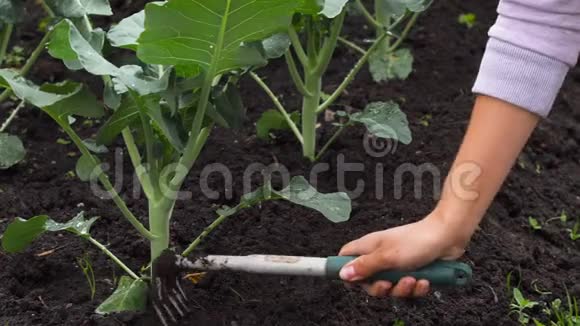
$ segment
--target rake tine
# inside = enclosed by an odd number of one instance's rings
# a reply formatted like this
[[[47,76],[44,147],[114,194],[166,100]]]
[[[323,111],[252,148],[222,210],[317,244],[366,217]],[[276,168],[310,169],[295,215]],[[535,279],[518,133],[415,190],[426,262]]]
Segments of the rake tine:
[[[162,312],[156,304],[153,304],[154,309],[156,312],[157,316],[161,322],[162,322],[163,326],[169,326],[169,325],[166,320]]]
[[[185,315],[179,306],[177,302],[174,297],[170,295],[168,298],[171,303],[177,312],[181,317],[184,317]]]
[[[180,281],[177,277],[176,282],[177,288],[185,300],[189,300],[187,296],[183,290],[180,284]]]
[[[190,309],[189,309],[181,295],[174,289],[173,290],[175,296],[186,312],[190,312]]]
[[[177,322],[177,320],[171,311],[171,309],[165,304],[163,304],[163,307],[169,316],[171,320],[175,323]]]

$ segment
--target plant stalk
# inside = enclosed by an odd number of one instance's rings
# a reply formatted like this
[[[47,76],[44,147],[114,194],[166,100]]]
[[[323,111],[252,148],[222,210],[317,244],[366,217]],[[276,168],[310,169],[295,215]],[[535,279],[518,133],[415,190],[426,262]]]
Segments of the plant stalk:
[[[150,241],[151,247],[151,261],[153,261],[160,256],[163,251],[169,248],[170,232],[170,222],[175,202],[174,200],[164,201],[159,202],[149,201],[149,222],[151,230],[157,235],[157,238]]]
[[[10,41],[12,34],[14,26],[13,24],[6,24],[3,31],[2,36],[0,43],[0,67],[4,61]]]
[[[352,82],[358,73],[364,66],[367,62],[370,56],[381,44],[382,40],[387,37],[386,33],[379,38],[359,60],[343,81],[331,96],[318,108],[317,112],[321,112],[325,110],[333,104],[341,95]]]
[[[211,233],[231,215],[219,215],[218,218],[207,227],[204,230],[188,247],[181,255],[185,257],[192,253],[207,236]],[[237,212],[241,208],[238,204],[234,209]]]
[[[291,51],[290,50],[285,54],[285,58],[289,72],[294,83],[297,89],[302,96],[311,96],[308,91],[305,87],[304,82],[301,77],[297,67]]]
[[[302,115],[302,125],[303,147],[303,155],[311,161],[314,162],[316,158],[316,135],[317,111],[321,98],[322,79],[319,75],[315,75],[311,73],[307,73],[305,83],[307,90],[314,95],[303,98]]]
[[[58,122],[63,129],[81,152],[84,155],[90,159],[93,165],[99,167],[98,178],[101,183],[107,192],[118,207],[124,216],[136,229],[141,235],[147,239],[152,240],[156,238],[156,235],[152,234],[133,214],[129,209],[124,201],[116,190],[115,190],[108,177],[100,168],[100,163],[89,150],[77,134],[68,124],[59,122],[61,121],[59,117],[52,116],[53,119]]]
[[[380,24],[373,16],[368,10],[362,2],[361,0],[356,0],[355,4],[360,11],[368,22],[373,28],[377,28],[380,27]],[[374,0],[377,1],[379,0]]]
[[[364,55],[366,54],[366,50],[354,43],[342,37],[340,37],[339,36],[338,41],[342,43],[359,53],[359,54]]]
[[[130,276],[135,279],[139,279],[141,278],[128,267],[105,246],[95,239],[89,236],[86,239],[98,248],[110,258],[119,266]]]
[[[317,162],[318,161],[330,147],[342,133],[350,124],[348,123],[342,125],[327,142],[320,151],[316,157]]]
[[[25,105],[25,101],[21,101],[19,105],[15,108],[5,122],[4,122],[0,128],[0,133],[4,132],[8,127],[10,124],[16,117],[18,113]]]
[[[154,189],[149,175],[146,169],[143,165],[141,156],[137,147],[133,136],[131,132],[130,128],[126,128],[122,131],[122,135],[128,151],[131,161],[141,185],[148,199],[153,199],[155,195]]]
[[[298,141],[302,144],[304,143],[302,135],[294,122],[286,110],[277,97],[264,81],[256,74],[254,72],[250,72],[250,75],[256,82],[266,93],[271,99],[278,110],[282,115],[290,127]]]
[[[46,45],[49,40],[51,35],[52,35],[53,29],[50,29],[44,36],[30,56],[25,64],[20,71],[19,75],[24,78],[29,72],[40,56],[44,50]],[[4,102],[6,99],[12,95],[12,91],[9,89],[5,89],[0,95],[0,103]]]
[[[195,162],[199,156],[214,126],[212,123],[210,125],[202,129],[197,137],[193,140],[190,138],[182,156],[177,164],[175,170],[175,174],[171,181],[169,182],[168,187],[172,197],[178,192]]]

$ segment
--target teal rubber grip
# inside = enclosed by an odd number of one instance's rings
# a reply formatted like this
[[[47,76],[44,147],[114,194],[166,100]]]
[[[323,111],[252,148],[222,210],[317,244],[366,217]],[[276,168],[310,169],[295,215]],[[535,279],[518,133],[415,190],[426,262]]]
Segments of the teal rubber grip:
[[[432,285],[437,287],[464,286],[471,283],[473,274],[470,266],[464,263],[452,261],[437,261],[429,265],[414,271],[401,271],[393,270],[378,272],[364,281],[373,282],[382,280],[388,281],[394,284],[398,283],[403,277],[412,277],[418,280],[428,280]],[[328,257],[326,267],[326,273],[327,277],[340,280],[339,272],[346,265],[359,257],[351,256],[338,256],[336,257]]]

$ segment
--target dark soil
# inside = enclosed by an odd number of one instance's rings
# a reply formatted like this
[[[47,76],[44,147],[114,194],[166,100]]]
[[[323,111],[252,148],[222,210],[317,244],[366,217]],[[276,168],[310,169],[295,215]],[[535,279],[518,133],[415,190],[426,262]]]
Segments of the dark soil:
[[[347,290],[341,283],[300,277],[271,277],[224,273],[209,275],[199,285],[186,287],[194,312],[181,325],[388,325],[399,319],[410,325],[500,325],[515,324],[514,316],[508,316],[510,299],[506,286],[506,276],[513,271],[512,285],[520,278],[522,291],[533,298],[547,300],[564,295],[566,288],[580,297],[580,246],[569,239],[566,227],[555,221],[539,232],[532,232],[527,221],[529,215],[545,220],[566,210],[571,218],[580,217],[580,69],[575,69],[568,79],[551,117],[539,127],[522,157],[473,240],[464,258],[475,270],[474,284],[466,289],[441,291],[420,300],[371,299],[358,290]],[[394,172],[403,163],[431,163],[445,175],[462,138],[473,102],[470,90],[485,46],[487,29],[495,18],[496,1],[437,1],[407,43],[414,49],[416,60],[414,73],[408,81],[376,85],[365,70],[339,103],[359,110],[372,101],[393,99],[402,104],[410,120],[415,139],[410,146],[400,146],[388,156],[377,158],[367,155],[362,145],[364,130],[360,128],[348,131],[323,159],[335,171],[341,154],[347,162],[363,163],[364,172],[349,172],[344,179],[349,189],[355,189],[358,180],[365,180],[365,192],[354,200],[355,208],[350,222],[334,225],[314,212],[281,202],[271,203],[243,212],[220,227],[205,241],[199,253],[242,255],[259,253],[324,256],[336,254],[343,244],[369,232],[408,223],[427,214],[435,203],[432,180],[425,178],[422,198],[415,198],[411,176],[404,177],[402,199],[395,199]],[[65,233],[45,235],[23,254],[10,255],[0,252],[0,325],[157,325],[151,315],[127,314],[105,317],[94,314],[94,308],[112,292],[114,281],[122,274],[106,257],[82,240]],[[66,137],[48,117],[30,108],[9,128],[12,133],[21,135],[29,151],[26,161],[13,169],[0,172],[0,233],[15,216],[29,217],[44,213],[62,222],[84,209],[89,216],[102,216],[93,229],[94,237],[105,243],[135,270],[146,264],[149,252],[146,243],[137,236],[110,201],[104,201],[94,196],[87,185],[66,174],[74,168],[77,153],[72,145],[58,145],[57,139]],[[242,131],[216,130],[187,182],[186,189],[192,192],[192,199],[178,203],[172,225],[174,246],[182,249],[211,222],[219,205],[235,203],[241,194],[243,172],[251,164],[281,162],[295,175],[309,175],[312,166],[302,160],[299,148],[289,135],[282,135],[270,143],[255,139],[252,121]],[[221,163],[228,167],[234,175],[233,199],[227,199],[221,176],[212,175],[209,185],[221,193],[220,198],[212,201],[202,194],[199,185],[201,168],[211,163]],[[289,107],[297,107],[298,101],[282,64],[274,63],[263,73]],[[356,59],[355,53],[340,48],[326,78],[327,92],[332,91]],[[251,121],[273,105],[249,79],[242,84]],[[43,57],[32,75],[41,80],[59,80],[67,76],[60,64]],[[87,253],[95,268],[97,291],[93,301],[76,259]],[[130,208],[144,219],[147,204],[143,198],[133,199],[129,162],[124,161],[125,192]],[[360,42],[370,35],[361,18],[350,18],[346,31],[350,39]],[[339,176],[328,171],[319,178],[318,188],[324,192],[336,191]],[[27,29],[20,35],[22,44],[30,48],[37,38],[33,12]],[[456,23],[456,17],[463,12],[474,12],[479,20],[475,28],[468,29]],[[80,134],[87,137],[95,133],[96,128],[79,123]],[[533,290],[532,281],[541,289],[549,289],[554,294],[541,296]],[[433,116],[427,128],[419,122],[427,113]],[[383,165],[384,177],[377,179],[375,171],[379,163]],[[138,2],[119,10],[124,14],[139,7]],[[323,140],[330,136],[331,126],[320,129]],[[384,186],[384,198],[377,198],[376,185]]]

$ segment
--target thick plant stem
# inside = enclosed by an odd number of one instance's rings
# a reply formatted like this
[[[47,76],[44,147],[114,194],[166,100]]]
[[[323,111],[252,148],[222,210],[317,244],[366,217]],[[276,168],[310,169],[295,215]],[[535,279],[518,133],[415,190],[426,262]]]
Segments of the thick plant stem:
[[[320,76],[307,73],[305,84],[307,89],[313,96],[305,97],[303,98],[302,117],[302,134],[304,143],[303,144],[303,155],[311,161],[314,162],[316,158],[316,143],[317,145],[316,136],[317,112],[321,97],[321,93],[322,81]]]
[[[130,276],[135,279],[139,279],[141,278],[128,267],[105,246],[95,239],[91,237],[89,237],[86,239],[98,248],[110,258]]]
[[[4,28],[0,42],[0,67],[4,61],[13,30],[14,27],[13,24],[6,24]]]
[[[8,127],[13,120],[15,119],[18,113],[25,105],[25,101],[21,101],[20,103],[13,111],[7,119],[2,125],[0,128],[0,133],[4,132]]]
[[[156,235],[158,238],[151,240],[151,261],[153,261],[162,254],[161,253],[169,247],[170,233],[170,222],[175,202],[174,200],[163,200],[159,202],[149,201],[149,220],[150,228]]]
[[[214,125],[210,123],[210,125],[202,129],[199,133],[198,137],[193,140],[189,140],[182,156],[175,169],[175,174],[169,183],[168,186],[170,194],[163,194],[164,198],[170,197],[174,197],[181,187],[193,165],[199,156],[202,150],[205,145]]]
[[[18,74],[22,77],[27,75],[42,53],[43,52],[48,41],[49,40],[53,30],[51,28],[44,36],[30,56],[25,64]],[[12,92],[10,89],[5,89],[0,95],[0,103],[4,102],[7,98],[11,96]]]
[[[256,82],[266,93],[271,99],[278,110],[290,127],[298,141],[303,145],[303,138],[298,128],[286,110],[277,97],[264,81],[256,74],[254,72],[250,72],[250,75]]]

